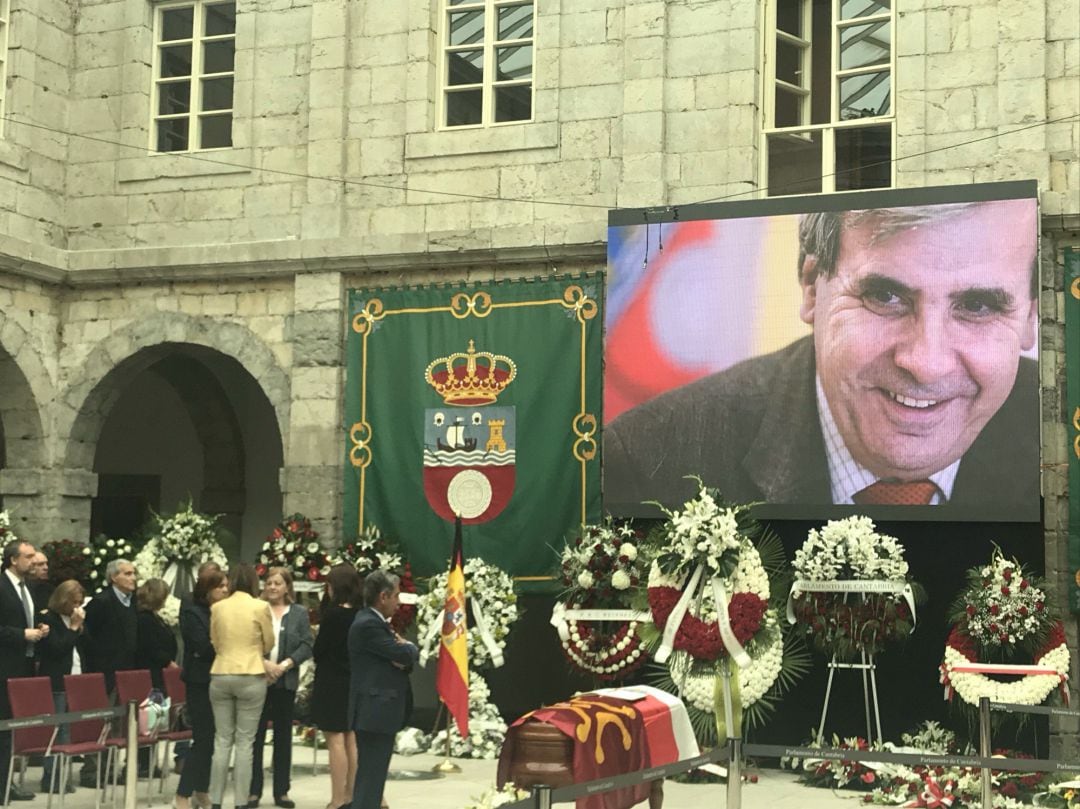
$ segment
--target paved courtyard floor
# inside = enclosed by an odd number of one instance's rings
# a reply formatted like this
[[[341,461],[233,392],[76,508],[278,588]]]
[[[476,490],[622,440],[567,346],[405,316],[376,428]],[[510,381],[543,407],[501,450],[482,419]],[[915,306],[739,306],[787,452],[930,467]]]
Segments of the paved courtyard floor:
[[[433,779],[395,777],[387,784],[386,797],[391,809],[461,809],[494,785],[496,761],[454,760],[462,769],[461,773]],[[861,794],[803,787],[795,782],[793,774],[771,770],[759,770],[757,784],[744,784],[742,803],[744,809],[831,809],[862,806]],[[319,751],[318,771],[313,774],[310,748],[296,747],[295,751],[292,796],[299,809],[325,809],[329,798],[329,778],[326,768],[325,752]],[[665,784],[664,809],[722,809],[727,806],[726,785],[679,785],[670,781]],[[391,764],[392,775],[402,776],[412,772],[426,777],[442,758],[425,754],[406,757],[396,755]],[[145,782],[140,782],[138,806],[169,807],[177,776],[171,776],[165,798],[155,794],[153,804],[147,804]],[[67,797],[64,804],[67,809],[90,809],[94,804],[93,790],[80,789]],[[46,795],[39,794],[33,802],[13,802],[11,806],[29,809],[46,806]],[[40,767],[28,770],[26,786],[36,786],[40,781]],[[266,797],[261,807],[273,807],[273,801]],[[59,806],[58,796],[54,796],[53,807]],[[232,807],[233,803],[227,798],[223,806]],[[116,805],[123,807],[122,793]]]

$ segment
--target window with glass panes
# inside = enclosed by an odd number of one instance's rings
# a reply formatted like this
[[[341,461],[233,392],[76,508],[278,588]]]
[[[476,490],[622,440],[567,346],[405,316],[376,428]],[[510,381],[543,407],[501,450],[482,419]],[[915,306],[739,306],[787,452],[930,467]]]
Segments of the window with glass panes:
[[[763,155],[768,191],[771,196],[890,187],[893,180],[892,164],[894,132],[891,88],[894,66],[892,0],[771,0],[766,12],[771,31],[767,46],[767,75],[770,79]]]
[[[158,8],[155,29],[155,76],[153,94],[154,114],[152,132],[152,149],[161,152],[190,151],[230,147],[232,142],[235,41],[235,2],[206,2],[163,5]]]
[[[443,0],[441,84],[443,88],[441,114],[442,125],[447,127],[478,126],[531,120],[533,112],[533,68],[534,4],[511,0]]]
[[[8,55],[8,36],[10,5],[9,0],[0,0],[0,136],[4,130],[4,122],[3,117],[5,113],[7,65]]]

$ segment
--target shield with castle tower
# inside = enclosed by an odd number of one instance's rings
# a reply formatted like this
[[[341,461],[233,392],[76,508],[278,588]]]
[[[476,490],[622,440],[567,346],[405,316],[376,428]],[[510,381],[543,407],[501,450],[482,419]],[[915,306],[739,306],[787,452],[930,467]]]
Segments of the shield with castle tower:
[[[498,397],[516,377],[516,364],[506,356],[476,349],[474,340],[470,339],[467,350],[436,359],[425,369],[425,380],[443,400],[443,406],[424,409],[423,481],[426,497],[433,510],[450,523],[460,514],[464,523],[483,523],[495,518],[511,500],[515,483],[515,447],[516,419],[514,406],[497,406]]]

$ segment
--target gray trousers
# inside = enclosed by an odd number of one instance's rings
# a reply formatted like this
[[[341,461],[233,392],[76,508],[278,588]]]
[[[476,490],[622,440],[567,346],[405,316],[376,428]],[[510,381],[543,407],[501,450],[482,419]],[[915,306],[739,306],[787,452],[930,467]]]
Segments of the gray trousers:
[[[212,674],[209,689],[209,694],[216,730],[209,791],[212,804],[223,804],[230,760],[235,747],[234,788],[234,806],[245,806],[247,802],[247,791],[251,783],[253,742],[258,726],[265,698],[267,683],[264,675],[236,675]]]

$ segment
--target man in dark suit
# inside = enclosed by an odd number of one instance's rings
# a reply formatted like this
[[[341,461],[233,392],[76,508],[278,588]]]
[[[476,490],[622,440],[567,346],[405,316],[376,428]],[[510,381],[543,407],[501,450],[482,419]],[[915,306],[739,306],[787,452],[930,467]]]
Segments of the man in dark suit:
[[[990,519],[1015,519],[1038,508],[1038,384],[1036,363],[1020,355],[1035,346],[1038,313],[1035,209],[1027,199],[805,215],[800,224],[801,317],[814,333],[770,355],[754,358],[653,399],[616,418],[604,431],[605,503],[620,509],[652,498],[673,506],[693,495],[694,485],[682,476],[696,473],[730,500],[778,503],[941,506],[943,510]]]
[[[49,578],[49,561],[47,555],[38,549],[35,553],[28,579],[35,605],[39,614],[43,613],[55,588]]]
[[[27,580],[36,550],[31,544],[15,539],[3,548],[3,572],[0,576],[0,683],[5,683],[0,688],[0,719],[10,719],[12,715],[6,685],[8,678],[33,676],[35,644],[48,635],[48,627],[39,623]],[[11,750],[11,731],[0,732],[0,791],[5,788],[9,774],[8,769]],[[35,796],[12,782],[10,798],[14,800],[32,800]]]
[[[351,809],[379,809],[396,735],[407,719],[410,691],[408,673],[418,659],[418,647],[395,634],[388,622],[399,606],[399,578],[378,569],[367,576],[364,583],[365,608],[358,611],[348,635],[350,674],[349,713],[357,741],[358,767]]]
[[[115,686],[115,671],[135,668],[137,629],[136,607],[134,597],[136,586],[136,569],[129,560],[117,559],[109,562],[105,574],[110,584],[92,598],[86,608],[85,631],[87,658],[84,662],[84,671],[104,673],[107,688],[111,693]]]

